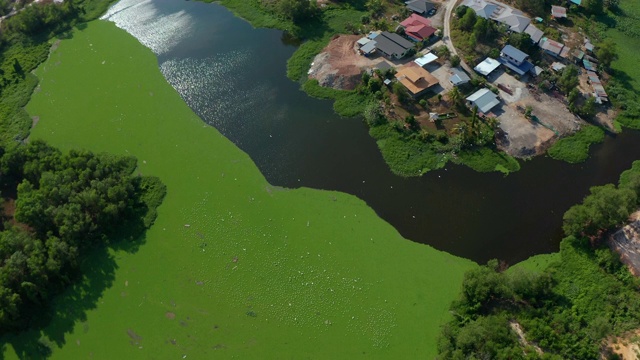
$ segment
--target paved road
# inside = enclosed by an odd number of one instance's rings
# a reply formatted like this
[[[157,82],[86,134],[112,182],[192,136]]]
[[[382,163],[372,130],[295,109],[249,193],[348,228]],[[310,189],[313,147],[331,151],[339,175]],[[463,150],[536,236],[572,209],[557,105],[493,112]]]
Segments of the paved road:
[[[450,24],[453,11],[460,0],[449,0],[446,4],[446,11],[444,17],[444,34],[442,40],[446,44],[450,51],[451,55],[458,55],[457,51],[454,46],[450,38],[450,30],[451,26]],[[463,69],[465,69],[471,76],[474,73],[471,67],[467,65],[465,61],[461,58],[460,63]]]

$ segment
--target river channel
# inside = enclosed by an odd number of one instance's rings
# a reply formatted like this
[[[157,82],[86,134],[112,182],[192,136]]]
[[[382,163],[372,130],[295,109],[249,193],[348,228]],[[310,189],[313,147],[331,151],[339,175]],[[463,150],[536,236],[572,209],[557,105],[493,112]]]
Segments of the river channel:
[[[572,165],[543,157],[523,162],[521,170],[506,177],[498,173],[482,174],[461,166],[451,165],[418,178],[401,178],[390,172],[366,126],[360,118],[341,118],[332,111],[332,102],[308,97],[297,84],[286,78],[286,63],[297,47],[288,43],[280,30],[256,29],[221,6],[191,1],[161,0],[122,0],[105,15],[156,53],[161,71],[190,107],[208,124],[215,127],[251,157],[271,184],[287,187],[306,187],[341,191],[358,196],[408,239],[483,263],[492,257],[514,263],[532,255],[557,251],[561,235],[562,214],[586,195],[589,187],[616,181],[620,173],[630,167],[633,160],[640,159],[640,133],[628,130],[593,147],[590,160],[582,164]]]

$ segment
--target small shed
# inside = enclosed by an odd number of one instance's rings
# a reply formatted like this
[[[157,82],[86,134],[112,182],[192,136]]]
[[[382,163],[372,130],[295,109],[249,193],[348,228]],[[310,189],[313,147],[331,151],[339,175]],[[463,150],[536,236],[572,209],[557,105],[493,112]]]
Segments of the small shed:
[[[500,66],[500,62],[492,58],[488,57],[473,69],[477,72],[485,76],[487,76],[496,69]]]
[[[470,81],[470,77],[462,70],[458,68],[451,68],[451,76],[448,80],[455,86],[457,86],[465,84],[469,82]]]
[[[435,54],[431,53],[427,53],[427,54],[413,61],[421,67],[423,67],[432,62],[438,59],[438,58]]]
[[[360,52],[364,55],[369,55],[375,52],[376,50],[377,41],[372,40],[370,41],[360,48]]]
[[[476,107],[480,113],[486,114],[490,112],[492,108],[498,105],[500,102],[496,94],[495,94],[488,89],[484,88],[477,91],[465,99],[470,107]]]
[[[562,18],[567,18],[567,9],[563,7],[553,5],[552,8],[551,13],[553,18],[557,19]]]

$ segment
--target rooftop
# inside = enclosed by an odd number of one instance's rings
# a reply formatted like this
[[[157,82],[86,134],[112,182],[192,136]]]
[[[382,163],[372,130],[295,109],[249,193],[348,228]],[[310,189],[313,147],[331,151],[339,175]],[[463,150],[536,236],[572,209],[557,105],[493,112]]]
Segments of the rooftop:
[[[540,30],[532,24],[529,24],[525,30],[523,31],[526,33],[530,35],[530,37],[534,43],[538,43],[543,36],[544,35],[543,31]]]
[[[435,9],[435,4],[425,0],[413,0],[411,1],[404,2],[409,10],[419,13],[425,13],[433,9]]]
[[[547,51],[556,55],[560,54],[564,46],[564,45],[560,43],[553,40],[551,40],[545,37],[544,37],[540,40],[539,47]]]
[[[513,59],[518,62],[523,62],[528,56],[529,55],[516,48],[511,45],[507,45],[501,50],[501,54],[505,55]]]
[[[431,53],[429,53],[413,61],[421,67],[422,67],[438,59],[438,58],[435,54]]]
[[[375,38],[376,43],[376,47],[384,53],[393,55],[396,54],[400,55],[406,52],[406,51],[414,46],[411,42],[407,40],[396,34],[390,33],[385,31],[383,32]]]
[[[430,73],[413,62],[411,62],[406,65],[398,69],[398,71],[395,76],[413,95],[418,94],[434,85],[438,84],[438,79],[436,78]]]
[[[423,17],[416,14],[411,14],[411,15],[399,24],[403,26],[403,27],[407,27],[413,25],[421,25],[419,24],[430,26],[431,24],[431,20]]]
[[[488,89],[484,88],[477,91],[465,99],[478,108],[479,111],[484,114],[488,113],[493,107],[497,106],[500,102],[496,94],[495,94]]]
[[[450,80],[452,84],[457,85],[464,84],[470,81],[470,77],[465,72],[458,68],[451,68],[451,74]]]
[[[552,8],[551,13],[553,18],[566,18],[567,16],[567,9],[563,7],[553,5]]]
[[[500,66],[500,62],[492,58],[488,57],[474,68],[475,71],[485,76],[487,76],[496,69]]]

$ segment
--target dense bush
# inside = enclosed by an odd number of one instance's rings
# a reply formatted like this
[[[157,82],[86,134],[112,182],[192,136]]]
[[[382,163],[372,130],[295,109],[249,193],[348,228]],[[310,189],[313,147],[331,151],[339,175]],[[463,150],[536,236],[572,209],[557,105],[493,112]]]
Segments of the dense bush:
[[[156,214],[155,209],[160,203],[166,192],[164,185],[156,178],[132,176],[137,164],[134,158],[91,153],[87,151],[75,151],[65,154],[40,141],[34,141],[29,144],[9,150],[1,157],[1,179],[8,193],[17,193],[15,215],[2,226],[6,229],[0,233],[0,333],[29,324],[30,317],[39,314],[33,310],[45,307],[49,300],[72,280],[83,255],[91,248],[108,244],[115,234],[126,237],[129,241],[136,241],[140,234],[153,223]]]
[[[620,261],[618,256],[605,246],[595,245],[584,237],[625,222],[630,211],[638,207],[637,199],[640,188],[640,161],[636,161],[632,168],[621,175],[618,189],[612,184],[593,188],[582,204],[576,205],[565,214],[565,230],[569,236],[562,241],[560,248],[560,259],[537,273],[521,268],[504,270],[495,260],[466,273],[460,298],[450,306],[453,319],[443,327],[439,347],[440,359],[536,359],[591,359],[600,358],[602,340],[611,335],[617,335],[640,326],[640,303],[639,282]],[[519,325],[522,330],[522,339],[515,330]]]

